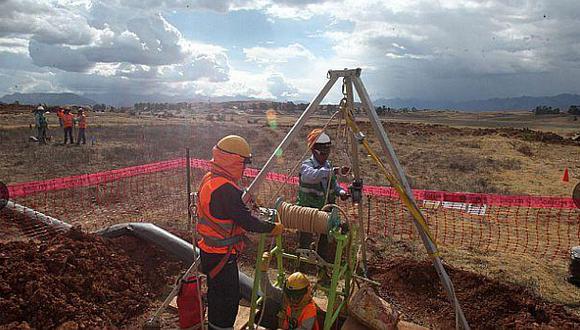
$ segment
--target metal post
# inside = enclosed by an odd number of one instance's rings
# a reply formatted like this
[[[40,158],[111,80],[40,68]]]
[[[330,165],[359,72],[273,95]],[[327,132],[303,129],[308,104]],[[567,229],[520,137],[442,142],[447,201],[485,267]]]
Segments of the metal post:
[[[328,291],[327,306],[323,329],[328,330],[330,329],[334,321],[333,317],[335,312],[335,305],[337,293],[337,287],[339,279],[340,279],[342,255],[344,243],[344,236],[339,237],[340,234],[335,237],[337,241],[336,251],[332,276],[331,283]],[[343,299],[347,300],[348,296]]]
[[[287,134],[279,145],[274,151],[266,163],[244,193],[242,197],[244,202],[248,202],[251,196],[255,193],[275,162],[278,150],[284,151],[299,132],[309,118],[317,109],[320,103],[324,98],[337,80],[339,76],[329,71],[330,78],[319,93],[304,111],[298,120]]]
[[[258,302],[258,292],[260,288],[261,276],[261,270],[262,258],[265,244],[266,234],[260,234],[257,250],[257,254],[255,268],[254,279],[251,298],[250,305],[250,314],[247,326],[249,330],[250,329],[254,329],[255,319]]]
[[[284,252],[282,242],[282,235],[280,235],[275,238],[276,244],[277,249],[278,247],[278,252],[276,253],[277,267],[277,280],[276,282],[278,287],[282,287],[284,284],[285,278],[285,274],[283,264],[283,254]]]
[[[362,265],[363,273],[366,277],[368,271],[367,266],[366,243],[366,235],[363,218],[363,200],[361,200],[357,206],[359,228],[358,233],[358,239],[360,240],[362,256]],[[353,171],[355,180],[360,180],[360,170],[358,142],[353,132],[351,130],[350,138],[350,142]],[[347,111],[354,111],[354,99],[352,81],[351,77],[346,77],[345,79],[347,98]]]
[[[366,107],[368,117],[373,128],[378,137],[382,148],[385,153],[388,162],[391,169],[411,201],[420,213],[420,210],[417,206],[412,191],[387,135],[377,114],[370,98],[358,74],[353,80],[355,87],[363,105]],[[455,308],[456,318],[457,323],[460,323],[464,329],[470,329],[455,294],[453,286],[449,277],[444,268],[440,259],[436,254],[437,250],[434,244],[424,231],[418,221],[413,218],[413,221],[417,229],[425,247],[429,254],[433,256],[433,263],[442,283],[446,290],[448,297]]]
[[[191,175],[190,154],[190,149],[186,147],[186,180],[187,202],[188,218],[187,227],[187,231],[191,233],[191,225],[192,220],[191,207]]]

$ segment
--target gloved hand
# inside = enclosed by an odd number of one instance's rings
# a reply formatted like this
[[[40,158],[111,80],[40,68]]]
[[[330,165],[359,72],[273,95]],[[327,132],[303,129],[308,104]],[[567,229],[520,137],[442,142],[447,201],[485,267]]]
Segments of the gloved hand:
[[[346,200],[350,197],[350,193],[349,192],[345,190],[341,190],[339,193],[339,198],[340,196],[341,200],[345,201]]]
[[[282,223],[278,222],[276,224],[275,222],[275,227],[273,229],[270,233],[270,235],[275,236],[281,235],[284,230],[284,225]]]
[[[269,252],[264,252],[262,256],[262,262],[261,264],[260,271],[265,272],[269,269],[269,265],[271,257],[271,256]]]

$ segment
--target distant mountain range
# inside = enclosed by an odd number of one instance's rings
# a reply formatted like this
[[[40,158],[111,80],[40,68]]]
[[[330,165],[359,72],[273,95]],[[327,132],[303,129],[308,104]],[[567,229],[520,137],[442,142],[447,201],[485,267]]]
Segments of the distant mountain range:
[[[526,96],[506,98],[495,98],[483,100],[458,101],[437,101],[417,99],[404,99],[400,98],[388,99],[381,98],[374,101],[374,106],[384,106],[394,108],[443,109],[466,111],[513,111],[530,110],[540,105],[559,107],[563,113],[572,105],[580,105],[580,95],[574,94],[562,94],[554,96],[534,97]],[[0,102],[7,103],[13,103],[17,101],[21,104],[36,104],[59,105],[66,104],[89,105],[100,103],[118,106],[129,106],[141,102],[173,103],[182,102],[206,102],[247,101],[258,100],[246,96],[222,97],[211,97],[197,96],[193,98],[164,96],[165,95],[150,95],[146,96],[119,94],[87,94],[83,96],[72,93],[14,93],[0,98]]]
[[[15,94],[6,95],[0,98],[0,102],[10,104],[17,102],[20,104],[29,104],[33,105],[37,104],[56,105],[62,105],[66,104],[73,105],[92,105],[98,103],[93,100],[73,93],[13,93]]]
[[[85,96],[98,101],[95,103],[100,103],[117,106],[132,106],[136,103],[168,103],[191,102],[209,102],[245,101],[258,100],[253,98],[241,95],[232,97],[228,96],[211,97],[203,96],[186,97],[180,96],[156,95],[111,94],[86,94]]]
[[[561,94],[554,96],[550,96],[536,97],[526,96],[506,98],[495,98],[483,100],[474,100],[457,102],[453,101],[433,101],[417,99],[403,99],[399,98],[391,99],[386,99],[382,98],[373,102],[375,106],[383,106],[394,108],[410,108],[414,107],[418,109],[444,109],[464,111],[511,111],[530,110],[539,105],[551,106],[560,108],[562,112],[566,112],[570,105],[580,105],[580,95],[574,94]]]

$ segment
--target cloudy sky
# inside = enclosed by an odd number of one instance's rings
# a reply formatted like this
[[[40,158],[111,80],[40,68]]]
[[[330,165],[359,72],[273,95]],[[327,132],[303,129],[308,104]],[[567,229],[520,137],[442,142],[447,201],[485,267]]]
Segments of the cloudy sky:
[[[576,0],[507,0],[501,1],[443,0],[345,1],[281,0],[113,0],[94,1],[77,0],[0,0],[0,95],[17,92],[72,92],[92,96],[112,96],[117,99],[153,95],[186,98],[228,96],[243,96],[284,100],[310,100],[325,82],[325,73],[329,68],[363,67],[363,78],[372,97],[460,100],[527,95],[538,96],[580,91],[580,2]]]

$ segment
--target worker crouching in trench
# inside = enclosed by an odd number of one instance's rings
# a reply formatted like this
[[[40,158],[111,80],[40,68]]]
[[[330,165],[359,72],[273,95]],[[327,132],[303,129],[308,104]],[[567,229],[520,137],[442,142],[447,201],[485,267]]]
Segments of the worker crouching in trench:
[[[208,289],[207,296],[209,329],[232,329],[237,316],[240,297],[237,257],[238,253],[243,250],[246,231],[276,235],[281,234],[284,228],[282,224],[262,220],[253,216],[242,200],[242,189],[236,184],[241,178],[246,165],[251,162],[251,149],[246,140],[239,136],[232,135],[222,138],[212,150],[211,170],[204,177],[201,182],[198,193],[197,211],[198,221],[196,228],[199,237],[198,246],[200,250],[202,272],[207,275],[207,283]]]
[[[336,179],[336,175],[346,175],[350,172],[350,168],[345,166],[341,167],[333,167],[328,158],[329,158],[332,145],[330,137],[321,129],[314,129],[309,134],[307,138],[308,146],[312,152],[312,156],[303,162],[301,165],[299,176],[299,185],[297,205],[321,209],[327,204],[334,204],[338,195],[343,201],[350,197],[349,192],[341,188]],[[318,243],[317,251],[320,256],[328,262],[332,263],[334,260],[334,255],[335,247],[330,245],[327,235],[321,234]],[[309,249],[313,239],[313,233],[299,232],[299,247],[302,249]]]
[[[277,328],[282,329],[315,330],[320,329],[318,319],[318,308],[312,297],[312,291],[309,279],[302,272],[295,272],[288,277],[282,289],[277,288],[271,284],[267,273],[271,256],[268,252],[264,252],[262,259],[261,268],[261,281],[260,285],[267,298],[273,301],[282,301],[282,307],[277,314],[278,320],[278,324]]]

